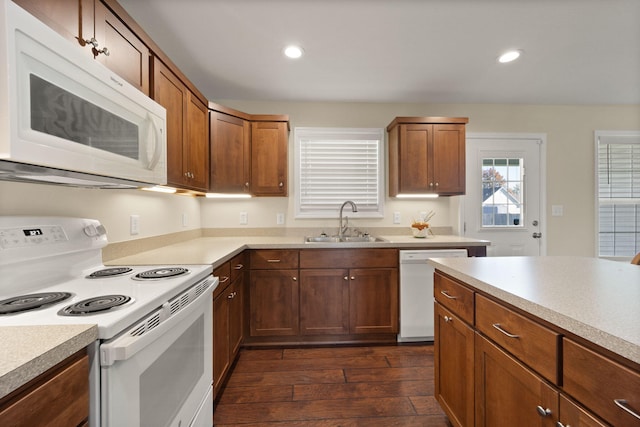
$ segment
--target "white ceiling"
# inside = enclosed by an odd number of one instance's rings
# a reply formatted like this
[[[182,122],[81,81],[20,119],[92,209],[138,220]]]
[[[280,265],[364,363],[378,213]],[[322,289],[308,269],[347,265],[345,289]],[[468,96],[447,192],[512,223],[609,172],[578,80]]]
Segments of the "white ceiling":
[[[640,104],[640,0],[135,0],[118,0],[209,100],[230,99],[316,101],[455,103],[597,104]],[[499,54],[510,48],[523,49],[524,55],[516,63],[500,64],[495,60]],[[306,50],[303,58],[296,61],[284,57],[281,50],[289,43],[298,43]]]

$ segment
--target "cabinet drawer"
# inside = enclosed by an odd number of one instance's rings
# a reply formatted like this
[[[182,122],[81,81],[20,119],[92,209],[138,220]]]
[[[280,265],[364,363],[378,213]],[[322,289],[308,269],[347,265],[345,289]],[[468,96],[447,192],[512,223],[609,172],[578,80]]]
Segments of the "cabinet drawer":
[[[616,426],[640,426],[640,396],[640,373],[627,368],[569,339],[563,338],[563,389],[571,396],[609,423]],[[635,417],[627,411],[635,413]]]
[[[445,307],[469,324],[473,324],[474,316],[474,292],[468,288],[442,275],[435,273],[434,280],[434,295],[436,300]]]
[[[247,268],[246,254],[244,252],[231,259],[229,263],[230,271],[230,277],[232,282],[236,280]]]
[[[284,250],[255,250],[251,252],[250,261],[251,269],[287,269],[298,268],[298,251]]]
[[[364,268],[373,267],[398,268],[398,251],[395,249],[351,249],[328,249],[304,250],[300,251],[300,268]]]
[[[560,335],[549,329],[481,295],[476,294],[476,312],[475,325],[478,330],[550,381],[556,384],[558,383],[558,355]]]

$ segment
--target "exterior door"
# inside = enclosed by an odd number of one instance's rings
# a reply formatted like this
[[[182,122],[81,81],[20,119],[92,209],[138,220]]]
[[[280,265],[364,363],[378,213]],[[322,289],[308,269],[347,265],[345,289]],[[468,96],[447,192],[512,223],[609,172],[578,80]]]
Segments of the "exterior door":
[[[496,134],[468,134],[466,142],[467,157],[466,166],[466,195],[462,201],[463,223],[461,229],[465,237],[489,240],[492,244],[487,247],[487,256],[536,256],[545,254],[543,194],[544,190],[544,135]]]

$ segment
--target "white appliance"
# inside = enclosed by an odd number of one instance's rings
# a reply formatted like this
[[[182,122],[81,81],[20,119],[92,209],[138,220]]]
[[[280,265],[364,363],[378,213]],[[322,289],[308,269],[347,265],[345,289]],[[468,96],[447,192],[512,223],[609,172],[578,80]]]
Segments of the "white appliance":
[[[434,341],[434,301],[433,286],[434,268],[427,264],[427,259],[449,257],[468,257],[467,249],[438,249],[436,250],[399,250],[400,276],[400,332],[397,339],[400,342],[427,341]]]
[[[97,220],[55,217],[0,217],[0,326],[56,324],[98,324],[98,340],[90,346],[90,427],[155,426],[210,427],[213,407],[212,394],[212,292],[218,284],[218,278],[212,277],[212,265],[104,266],[101,259],[102,248],[107,244],[106,231]]]
[[[166,183],[166,110],[161,106],[77,47],[18,6],[10,0],[0,0],[0,76],[0,179],[43,182],[82,186],[129,188],[144,185]]]

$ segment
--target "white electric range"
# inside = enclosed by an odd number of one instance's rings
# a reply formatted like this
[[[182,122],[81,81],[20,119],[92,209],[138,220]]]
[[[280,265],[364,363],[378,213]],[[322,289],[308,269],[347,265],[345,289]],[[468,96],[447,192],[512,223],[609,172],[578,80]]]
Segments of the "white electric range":
[[[91,426],[160,425],[211,426],[212,292],[218,283],[209,265],[105,266],[102,262],[102,250],[107,244],[106,230],[97,220],[57,217],[0,217],[0,326],[68,324],[96,324],[98,328],[98,341],[90,347]]]

